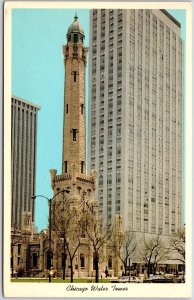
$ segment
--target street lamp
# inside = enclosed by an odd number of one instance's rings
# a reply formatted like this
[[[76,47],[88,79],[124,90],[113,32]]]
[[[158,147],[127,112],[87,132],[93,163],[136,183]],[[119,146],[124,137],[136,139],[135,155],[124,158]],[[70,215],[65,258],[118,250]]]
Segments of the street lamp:
[[[71,193],[69,192],[71,191],[64,189],[58,192],[51,198],[47,198],[47,197],[42,195],[38,195],[32,196],[32,199],[36,199],[34,198],[41,197],[47,199],[49,204],[49,284],[51,281],[51,220],[52,222],[51,217],[51,203],[58,194],[66,192],[67,193]]]

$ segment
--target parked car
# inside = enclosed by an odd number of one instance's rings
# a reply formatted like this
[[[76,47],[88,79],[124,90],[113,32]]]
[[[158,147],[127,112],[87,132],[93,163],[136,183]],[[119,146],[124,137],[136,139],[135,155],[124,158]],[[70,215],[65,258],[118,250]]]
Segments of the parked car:
[[[143,283],[152,283],[152,279],[148,278],[144,279],[143,278]]]
[[[121,276],[118,280],[118,282],[122,283],[126,283],[129,282],[129,276]]]
[[[173,279],[173,283],[185,283],[185,279],[181,274],[179,277],[176,277]]]
[[[167,278],[163,275],[151,275],[150,278],[144,279],[143,282],[146,283],[171,283],[173,282],[173,278]]]
[[[133,283],[141,283],[142,282],[140,278],[133,276],[134,277],[130,277],[130,282]]]
[[[158,279],[165,278],[165,276],[164,275],[160,275],[156,274],[158,275],[152,275],[151,274],[150,279],[155,279],[153,280]]]
[[[129,281],[129,277],[130,276],[121,276],[121,277],[117,279],[111,280],[111,283],[131,283],[129,282],[134,283],[140,283],[141,281],[140,279],[134,276],[132,278],[131,276]]]
[[[153,284],[154,283],[173,283],[173,278],[156,278],[158,279],[153,279],[151,280]]]

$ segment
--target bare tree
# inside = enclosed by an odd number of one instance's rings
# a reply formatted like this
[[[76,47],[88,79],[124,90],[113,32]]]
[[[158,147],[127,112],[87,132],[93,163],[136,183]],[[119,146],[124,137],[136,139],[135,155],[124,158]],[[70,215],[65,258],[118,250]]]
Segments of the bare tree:
[[[159,235],[156,239],[156,247],[153,253],[153,272],[155,275],[158,267],[158,265],[159,263],[169,258],[169,251],[168,246],[167,248]]]
[[[98,222],[98,220],[93,213],[93,208],[88,206],[89,209],[85,215],[85,222],[84,227],[86,236],[89,240],[89,244],[93,252],[94,257],[95,275],[95,282],[99,282],[99,266],[100,252],[103,246],[104,245],[110,240],[111,234],[111,225],[106,226],[106,228],[102,227],[104,226]]]
[[[71,282],[73,282],[73,262],[76,254],[80,245],[81,245],[82,229],[80,225],[80,220],[82,212],[79,210],[74,206],[70,207],[64,201],[62,202],[56,202],[54,206],[53,213],[53,230],[55,234],[59,239],[63,238],[63,246],[62,244],[63,250],[64,259],[63,266],[63,279],[65,279],[66,259],[66,252],[68,253],[70,262],[71,278]]]
[[[71,238],[69,242],[67,240],[66,243],[67,251],[69,255],[70,262],[71,276],[71,282],[73,282],[73,261],[77,252],[77,251],[81,244],[81,238],[79,228],[77,227],[78,230],[74,230],[71,235]]]
[[[147,268],[148,279],[150,277],[151,269],[152,264],[153,266],[153,271],[155,275],[155,273],[159,262],[168,258],[168,254],[169,252],[167,248],[162,240],[160,235],[157,236],[148,240],[144,239],[143,244],[139,252],[140,253],[140,257],[144,262]]]
[[[179,230],[178,231],[171,239],[170,246],[171,251],[177,254],[177,258],[174,259],[181,261],[184,265],[185,263],[185,230],[184,228]]]
[[[131,254],[135,251],[137,246],[135,242],[134,244],[134,235],[132,232],[128,231],[127,231],[123,233],[122,232],[116,235],[111,246],[111,248],[115,254],[120,259],[123,264],[124,268],[124,275],[127,275],[127,269],[128,261],[130,260],[131,256]]]
[[[70,224],[71,216],[71,214],[64,216],[62,212],[58,212],[56,215],[58,216],[56,217],[53,213],[54,221],[52,225],[52,235],[53,237],[57,237],[59,242],[59,246],[62,251],[63,267],[63,280],[65,280],[66,267],[67,253],[67,248],[68,232]],[[52,241],[53,243],[53,240]]]

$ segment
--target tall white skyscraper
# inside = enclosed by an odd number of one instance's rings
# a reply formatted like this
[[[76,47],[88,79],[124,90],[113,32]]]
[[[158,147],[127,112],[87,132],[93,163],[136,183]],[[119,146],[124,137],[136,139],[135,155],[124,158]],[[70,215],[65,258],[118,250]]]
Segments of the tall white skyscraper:
[[[90,168],[98,170],[98,194],[100,215],[104,223],[113,221],[116,213],[120,213],[123,217],[124,230],[131,230],[139,232],[158,233],[169,235],[177,231],[182,225],[183,156],[183,42],[180,36],[180,23],[176,20],[165,10],[126,10],[116,9],[112,10],[98,9],[91,11],[90,20],[91,33],[90,38],[90,81],[89,136],[89,152]]]

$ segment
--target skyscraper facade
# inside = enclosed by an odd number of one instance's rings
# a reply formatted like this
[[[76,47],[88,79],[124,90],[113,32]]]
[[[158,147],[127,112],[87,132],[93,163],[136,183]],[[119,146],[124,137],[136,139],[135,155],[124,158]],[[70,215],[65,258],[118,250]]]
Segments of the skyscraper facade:
[[[124,230],[169,235],[175,233],[182,225],[183,151],[183,43],[180,34],[180,23],[176,20],[165,10],[149,10],[93,9],[90,16],[90,77],[89,140],[89,154],[90,168],[98,170],[98,180],[97,195],[99,202],[99,213],[103,222],[111,222],[116,214],[120,213],[123,217]]]
[[[34,206],[33,201],[31,197],[35,194],[35,183],[36,161],[36,152],[37,130],[37,113],[40,107],[27,101],[17,97],[13,96],[11,104],[11,174],[12,194],[11,217],[11,225],[13,226],[17,225],[20,229],[22,225],[22,219],[25,213],[29,213],[30,217],[32,222],[34,218]]]

